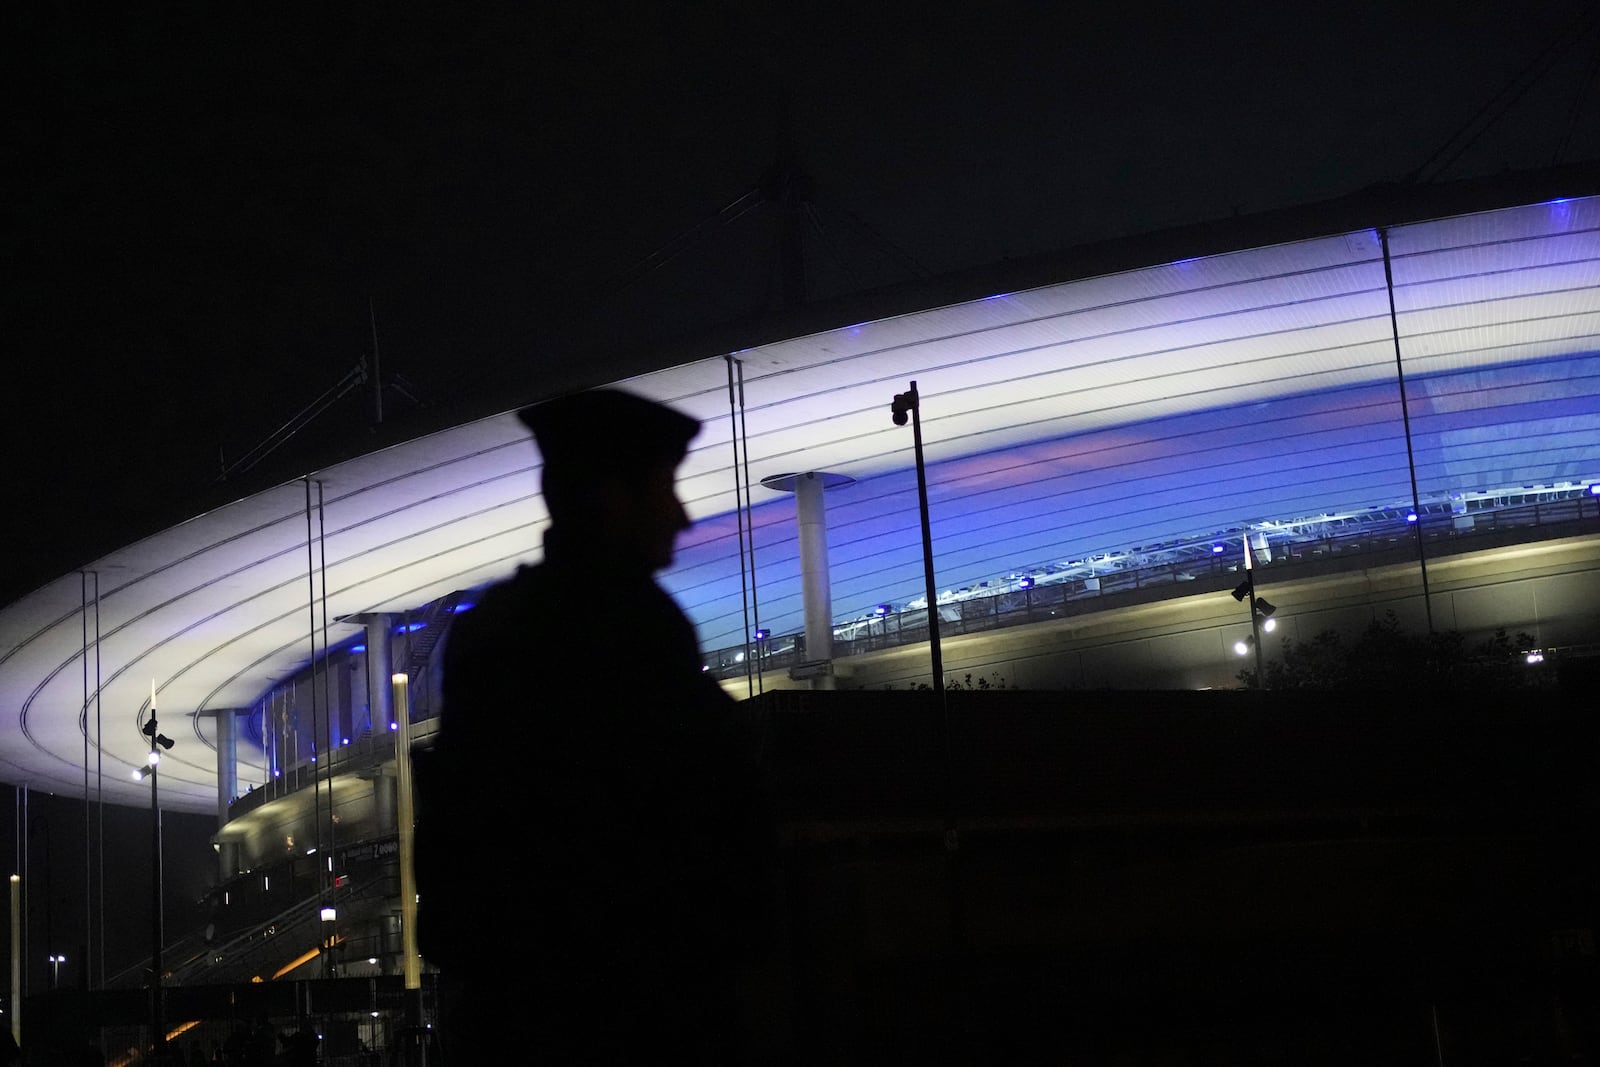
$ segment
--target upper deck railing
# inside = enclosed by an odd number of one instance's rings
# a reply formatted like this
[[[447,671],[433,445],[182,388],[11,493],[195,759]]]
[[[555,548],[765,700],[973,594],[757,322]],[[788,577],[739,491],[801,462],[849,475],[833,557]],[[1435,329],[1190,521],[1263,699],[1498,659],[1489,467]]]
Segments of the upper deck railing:
[[[1423,507],[1413,520],[1409,508],[1389,508],[1323,521],[1306,521],[1230,531],[1231,549],[1221,538],[1199,537],[1168,545],[1109,553],[1054,573],[1026,572],[943,596],[938,604],[940,635],[948,637],[1092,613],[1114,606],[1234,587],[1243,566],[1240,538],[1269,534],[1266,552],[1258,550],[1255,565],[1285,577],[1416,560],[1419,533],[1426,559],[1600,531],[1600,494],[1578,487],[1488,501],[1471,509],[1446,501]],[[870,615],[834,625],[832,656],[837,659],[928,640],[927,611],[920,597],[911,607],[884,605]],[[749,645],[718,649],[703,657],[704,670],[720,679],[734,679],[747,673],[746,657],[754,657],[761,671],[784,670],[807,663],[804,634],[763,636]]]

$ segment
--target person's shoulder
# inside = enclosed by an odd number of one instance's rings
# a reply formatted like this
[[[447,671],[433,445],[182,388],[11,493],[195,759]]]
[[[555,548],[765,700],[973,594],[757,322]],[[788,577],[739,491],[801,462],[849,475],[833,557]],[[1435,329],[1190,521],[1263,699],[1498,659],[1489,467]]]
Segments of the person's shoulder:
[[[462,610],[452,623],[458,629],[470,629],[480,620],[500,618],[523,610],[542,581],[542,565],[523,565],[511,576],[484,589],[475,599],[470,609]]]

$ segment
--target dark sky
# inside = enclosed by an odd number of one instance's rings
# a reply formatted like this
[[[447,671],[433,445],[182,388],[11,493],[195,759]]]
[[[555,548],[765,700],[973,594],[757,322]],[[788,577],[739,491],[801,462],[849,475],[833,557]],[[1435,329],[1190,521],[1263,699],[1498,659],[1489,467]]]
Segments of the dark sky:
[[[349,4],[315,22],[269,5],[187,15],[100,11],[90,20],[56,5],[24,5],[9,46],[21,79],[13,104],[16,194],[6,311],[9,412],[5,497],[24,521],[6,523],[5,601],[122,543],[119,532],[178,517],[217,473],[340,379],[371,347],[370,300],[386,372],[397,372],[434,408],[522,394],[585,357],[764,310],[777,248],[769,211],[708,232],[687,252],[633,285],[616,284],[626,269],[747,192],[774,158],[783,120],[844,269],[814,271],[818,291],[909,279],[905,258],[934,273],[1113,236],[1331,197],[1408,175],[1535,63],[1531,85],[1443,176],[1456,177],[1600,155],[1594,26],[1586,0],[1537,4],[1491,0],[1438,19],[1430,6],[1359,2],[1289,15],[1283,5],[1032,5],[609,3],[477,10]],[[333,420],[347,426],[365,417],[354,398]]]
[[[279,5],[230,5],[201,14],[20,4],[7,33],[13,189],[6,229],[4,534],[0,602],[8,601],[206,499],[221,463],[238,457],[336,382],[371,348],[373,309],[386,373],[399,372],[434,409],[491,405],[591,363],[586,358],[768,308],[777,247],[770,212],[711,229],[668,265],[626,285],[627,269],[747,193],[776,156],[783,124],[839,259],[811,279],[819,294],[908,279],[907,260],[932,273],[1173,225],[1315,201],[1408,176],[1497,99],[1510,104],[1439,177],[1462,177],[1600,156],[1600,103],[1593,80],[1598,33],[1589,0],[1480,0],[1439,19],[1437,6],[1361,1],[1339,5],[916,4],[602,3],[505,7],[347,4],[315,21]],[[360,431],[366,412],[352,397],[332,420]],[[409,413],[391,396],[391,422]]]

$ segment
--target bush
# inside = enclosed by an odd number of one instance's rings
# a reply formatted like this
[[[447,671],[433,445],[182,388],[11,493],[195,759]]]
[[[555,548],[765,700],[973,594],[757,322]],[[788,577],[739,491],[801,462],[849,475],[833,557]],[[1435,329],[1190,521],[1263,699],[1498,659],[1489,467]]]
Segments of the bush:
[[[1265,689],[1371,690],[1381,688],[1403,688],[1452,691],[1521,689],[1546,684],[1545,671],[1527,671],[1521,651],[1535,645],[1535,639],[1523,631],[1510,638],[1503,629],[1470,650],[1462,634],[1453,630],[1420,635],[1406,634],[1392,611],[1371,622],[1349,646],[1338,632],[1325,629],[1306,642],[1284,638],[1279,656],[1264,661]],[[1247,667],[1236,674],[1242,685],[1255,688],[1256,670]]]

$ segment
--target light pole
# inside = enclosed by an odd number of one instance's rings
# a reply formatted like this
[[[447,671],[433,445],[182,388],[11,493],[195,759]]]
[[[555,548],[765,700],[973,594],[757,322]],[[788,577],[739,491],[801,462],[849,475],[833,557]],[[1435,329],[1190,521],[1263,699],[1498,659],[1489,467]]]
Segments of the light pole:
[[[67,962],[67,958],[63,955],[59,954],[49,954],[48,959],[52,969],[51,984],[51,990],[54,991],[59,988],[59,966],[63,963]]]
[[[1264,598],[1257,597],[1254,585],[1254,571],[1248,531],[1245,535],[1244,548],[1245,580],[1231,592],[1235,600],[1242,602],[1248,598],[1253,632],[1249,638],[1235,644],[1235,652],[1243,657],[1253,648],[1256,666],[1254,688],[1264,688],[1264,670],[1261,635],[1263,631],[1270,632],[1275,628],[1276,624],[1272,617],[1277,608]]]
[[[944,688],[938,614],[931,542],[931,534],[922,436],[920,426],[920,399],[916,382],[911,380],[909,390],[894,396],[892,406],[892,420],[895,425],[905,426],[909,412],[913,430],[914,457],[917,480],[927,606],[933,689],[942,696]]]
[[[162,751],[170,750],[174,744],[173,740],[160,733],[155,712],[155,685],[152,681],[150,717],[141,730],[150,740],[150,750],[146,766],[135,772],[135,779],[149,779],[151,790],[151,848],[152,886],[150,907],[152,951],[150,995],[150,1014],[152,1058],[160,1063],[165,1053],[165,1044],[162,1011],[162,954],[163,928],[162,904],[163,886],[161,822],[158,801],[158,769]]]

